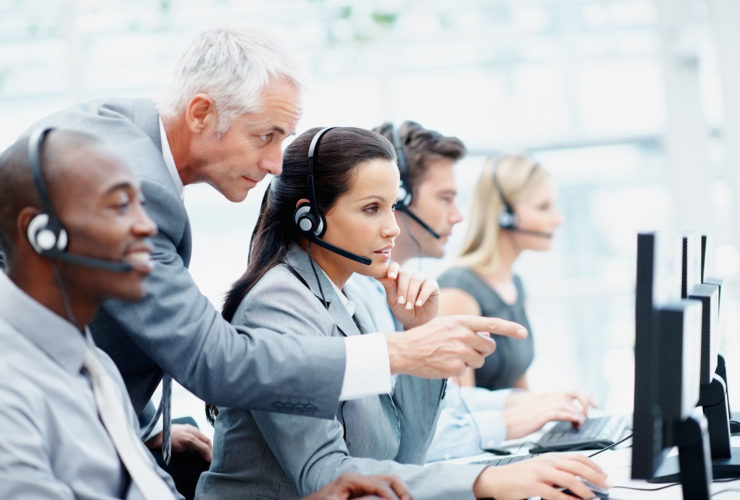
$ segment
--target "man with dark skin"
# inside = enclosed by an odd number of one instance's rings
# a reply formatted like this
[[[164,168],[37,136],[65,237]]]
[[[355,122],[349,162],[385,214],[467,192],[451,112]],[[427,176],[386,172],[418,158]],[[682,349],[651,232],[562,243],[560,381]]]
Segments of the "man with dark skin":
[[[53,129],[39,140],[41,182],[48,192],[49,204],[44,203],[31,170],[28,138],[22,137],[0,156],[0,242],[6,253],[7,275],[0,272],[0,350],[4,351],[0,371],[0,498],[42,497],[57,498],[96,496],[131,499],[151,496],[130,471],[107,423],[101,422],[87,362],[91,350],[108,375],[127,425],[138,432],[138,424],[121,376],[104,352],[92,346],[86,326],[95,317],[103,301],[114,298],[135,302],[145,295],[145,280],[153,268],[151,238],[158,229],[144,210],[140,183],[131,169],[95,138],[81,133]],[[346,499],[368,494],[383,499],[411,498],[398,478],[345,475],[308,498]],[[52,221],[58,218],[68,241],[61,258],[40,250],[35,225],[44,215]],[[157,467],[151,456],[140,452],[138,458],[161,490],[179,498],[170,477]],[[109,269],[67,261],[69,255],[119,266]],[[142,446],[132,431],[132,442]]]

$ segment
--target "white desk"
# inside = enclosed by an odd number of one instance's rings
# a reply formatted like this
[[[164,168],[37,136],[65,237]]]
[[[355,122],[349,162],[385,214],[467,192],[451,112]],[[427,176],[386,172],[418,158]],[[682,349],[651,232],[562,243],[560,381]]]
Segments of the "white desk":
[[[631,467],[631,455],[632,451],[628,440],[617,449],[603,452],[593,458],[608,474],[607,480],[612,487],[609,494],[610,500],[629,500],[648,499],[681,500],[683,496],[680,484],[658,490],[668,484],[655,484],[640,480],[634,480],[630,479]],[[740,499],[740,479],[736,480],[711,483],[711,492],[716,495],[711,498],[721,500]],[[448,461],[450,462],[461,463],[498,458],[494,455],[486,453],[479,455]],[[654,491],[642,491],[626,489],[618,486],[649,489]],[[740,446],[740,437],[734,436],[732,446]],[[577,452],[586,455],[594,452]],[[723,493],[718,492],[732,489]]]

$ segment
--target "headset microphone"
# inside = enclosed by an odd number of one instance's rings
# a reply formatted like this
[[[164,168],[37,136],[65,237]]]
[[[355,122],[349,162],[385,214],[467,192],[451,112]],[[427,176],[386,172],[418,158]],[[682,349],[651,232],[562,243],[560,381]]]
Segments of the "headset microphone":
[[[294,221],[302,236],[308,240],[330,251],[353,261],[366,265],[371,265],[372,259],[358,255],[336,246],[321,239],[326,230],[326,222],[323,214],[319,209],[315,194],[314,175],[314,163],[318,157],[318,149],[319,141],[324,134],[335,127],[326,127],[315,134],[311,142],[308,153],[308,169],[307,182],[309,202],[300,204],[294,212]]]
[[[408,167],[405,156],[401,139],[398,131],[395,126],[391,126],[391,133],[395,150],[396,150],[397,162],[400,175],[399,198],[395,205],[396,210],[405,213],[436,239],[440,239],[441,236],[419,217],[411,211],[410,206],[412,202],[412,190],[409,182],[408,173]]]
[[[551,239],[553,236],[553,234],[544,232],[516,227],[517,228],[509,228],[510,231],[530,235],[542,237]]]
[[[120,273],[125,273],[133,271],[134,267],[129,263],[121,261],[116,261],[103,259],[80,255],[52,249],[41,254],[51,259],[61,261],[80,266]]]
[[[28,145],[28,156],[31,171],[35,185],[45,212],[37,215],[30,221],[27,230],[28,240],[34,250],[40,255],[49,259],[62,261],[77,265],[121,273],[133,271],[133,266],[127,262],[115,261],[69,253],[66,249],[68,244],[68,234],[54,210],[43,179],[41,162],[43,143],[46,137],[54,128],[38,128],[30,134]]]

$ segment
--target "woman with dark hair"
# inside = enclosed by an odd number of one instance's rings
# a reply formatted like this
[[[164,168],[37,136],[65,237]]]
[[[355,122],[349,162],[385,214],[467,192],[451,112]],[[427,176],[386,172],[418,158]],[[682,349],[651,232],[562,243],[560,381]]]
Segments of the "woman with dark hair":
[[[399,177],[393,146],[378,134],[357,128],[310,129],[294,140],[285,151],[282,174],[274,178],[265,195],[253,237],[248,268],[228,294],[223,315],[237,325],[249,326],[254,333],[278,325],[286,335],[358,335],[376,330],[362,291],[346,282],[355,271],[382,281],[395,316],[408,329],[434,318],[438,310],[438,286],[418,273],[408,275],[389,259],[399,229],[392,211],[398,194]],[[581,456],[544,456],[505,467],[489,468],[483,465],[435,464],[423,467],[425,453],[432,437],[445,382],[400,375],[395,377],[388,394],[346,401],[338,405],[335,421],[310,418],[312,408],[288,387],[275,396],[276,405],[291,405],[296,415],[220,408],[215,427],[213,459],[210,470],[201,476],[196,495],[201,498],[294,498],[315,491],[345,472],[398,476],[407,484],[414,498],[471,498],[475,497],[520,498],[535,495],[567,499],[554,485],[566,487],[585,498],[590,493],[575,475],[603,484],[605,477],[596,464]]]

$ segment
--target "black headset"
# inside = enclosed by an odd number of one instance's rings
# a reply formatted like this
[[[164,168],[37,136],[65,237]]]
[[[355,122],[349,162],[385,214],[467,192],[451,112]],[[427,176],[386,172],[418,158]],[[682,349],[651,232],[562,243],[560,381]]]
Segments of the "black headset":
[[[66,251],[69,239],[68,234],[61,221],[56,214],[49,196],[43,179],[42,164],[43,143],[49,133],[53,131],[54,127],[38,128],[31,132],[28,143],[28,157],[33,180],[45,213],[40,213],[31,220],[27,229],[27,238],[33,249],[40,255],[50,259],[68,262],[72,264],[117,272],[129,272],[133,270],[133,266],[125,262],[114,261],[73,254]]]
[[[315,194],[314,173],[314,163],[318,161],[318,148],[321,137],[335,127],[327,127],[320,130],[314,135],[310,144],[307,158],[308,166],[308,173],[306,178],[309,202],[305,202],[297,206],[294,212],[294,222],[301,235],[308,240],[330,251],[346,258],[362,264],[368,265],[372,264],[372,259],[352,253],[329,243],[320,238],[326,233],[326,220],[317,203]]]
[[[503,205],[503,209],[498,217],[498,224],[501,229],[526,234],[548,238],[552,238],[553,234],[529,229],[523,229],[518,226],[519,222],[518,218],[512,206],[505,196],[497,177],[499,159],[495,159],[492,176],[492,180]]]
[[[395,205],[395,209],[408,215],[435,238],[439,239],[441,236],[409,209],[413,198],[413,191],[409,181],[409,176],[408,167],[403,149],[403,144],[398,130],[395,126],[391,125],[391,134],[397,157],[397,163],[400,175],[399,197]]]

